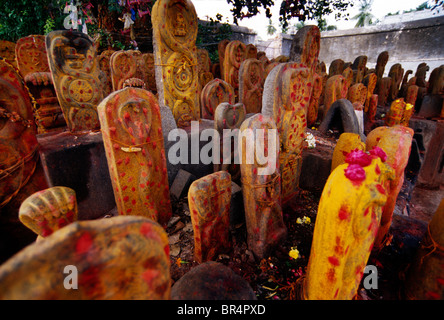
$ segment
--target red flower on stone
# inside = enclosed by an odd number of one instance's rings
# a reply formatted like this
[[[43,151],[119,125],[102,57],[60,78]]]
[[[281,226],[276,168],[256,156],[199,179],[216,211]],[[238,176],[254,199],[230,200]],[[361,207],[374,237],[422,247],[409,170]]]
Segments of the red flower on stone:
[[[348,179],[356,182],[360,182],[364,180],[365,180],[366,176],[365,170],[358,164],[350,164],[345,170],[345,175]]]
[[[372,160],[372,156],[361,150],[357,149],[356,149],[348,153],[346,157],[345,162],[350,164],[350,165],[354,164],[358,165],[362,167],[365,167],[371,164]]]
[[[369,151],[370,155],[379,157],[383,163],[384,162],[387,160],[387,155],[384,151],[384,150],[377,146],[376,146],[371,150]]]

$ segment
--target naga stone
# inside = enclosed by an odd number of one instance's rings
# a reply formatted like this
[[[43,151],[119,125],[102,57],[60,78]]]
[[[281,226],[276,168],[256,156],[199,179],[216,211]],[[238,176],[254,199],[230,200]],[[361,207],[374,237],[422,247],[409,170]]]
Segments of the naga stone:
[[[96,130],[100,128],[100,125],[97,113],[97,106],[103,98],[103,92],[100,79],[100,69],[98,64],[96,47],[89,36],[81,32],[66,30],[62,31],[52,31],[46,37],[46,45],[49,63],[58,99],[64,115],[68,128],[73,132]]]
[[[155,73],[160,107],[166,106],[171,109],[175,120],[179,128],[189,127],[192,121],[199,121],[200,117],[199,94],[198,65],[196,42],[198,23],[196,12],[194,6],[190,0],[161,0],[155,2],[152,10],[153,40],[155,63]]]
[[[202,91],[202,88],[209,82],[214,79],[214,77],[212,71],[211,72],[212,68],[211,62],[208,51],[205,49],[197,49],[198,65],[199,88],[199,91]]]
[[[126,87],[135,87],[145,89],[147,89],[148,75],[148,70],[146,62],[142,54],[139,50],[122,50],[113,53],[110,58],[110,63],[113,91],[117,91]]]
[[[77,220],[78,216],[76,195],[73,189],[66,187],[53,187],[34,193],[21,204],[19,211],[19,218],[22,223],[41,237],[46,237],[52,234],[52,233]]]
[[[0,56],[4,59],[9,63],[15,67],[17,67],[16,60],[15,52],[15,48],[16,44],[13,42],[5,40],[0,40]]]
[[[391,126],[398,125],[405,121],[404,114],[407,107],[407,105],[404,100],[403,97],[392,102],[390,108],[387,113],[385,119],[385,125],[387,126]],[[410,108],[413,109],[413,105],[409,105]],[[407,122],[408,124],[408,119]]]
[[[425,235],[424,235],[416,254],[406,273],[405,288],[405,294],[407,299],[412,300],[444,300],[444,198],[438,207],[429,224]]]
[[[230,42],[230,40],[226,39],[224,39],[218,43],[218,51],[220,68],[220,72],[222,77],[223,77],[223,70],[225,55],[225,51],[227,46]]]
[[[378,93],[377,91],[378,97],[378,104],[381,106],[387,106],[390,93],[390,89],[391,87],[392,81],[390,77],[383,77],[378,83]]]
[[[320,49],[320,31],[318,27],[313,25],[309,25],[311,26],[306,26],[298,30],[298,31],[293,38],[290,50],[290,61],[298,62],[302,64],[309,69],[311,73],[315,73],[318,62],[318,58]]]
[[[376,90],[379,91],[379,86],[380,82],[384,75],[385,67],[387,63],[389,58],[389,54],[387,51],[383,51],[378,55],[376,64],[375,68],[375,72],[377,76],[377,83]]]
[[[101,79],[105,97],[109,95],[113,91],[112,80],[110,65],[110,61],[111,55],[116,51],[114,50],[104,50],[100,55],[98,59],[99,61],[99,65],[101,72]]]
[[[321,97],[323,93],[324,83],[324,79],[326,82],[326,77],[322,77],[316,73],[313,76],[313,84],[312,97],[311,95],[310,101],[307,112],[307,126],[312,126],[316,121],[318,117],[319,106]]]
[[[246,51],[247,53],[246,58],[249,59],[257,59],[257,55],[258,51],[257,47],[253,44],[247,44],[246,47]]]
[[[356,58],[351,66],[352,69],[354,74],[353,82],[354,84],[359,83],[363,81],[366,69],[367,60],[367,56],[363,55]]]
[[[358,103],[363,109],[365,104],[367,96],[367,87],[360,82],[355,84],[350,87],[347,94],[347,98],[350,102],[354,103]]]
[[[324,103],[323,112],[323,116],[324,118],[331,106],[336,100],[343,99],[347,98],[348,88],[344,76],[340,75],[336,75],[329,78],[328,79],[325,85]]]
[[[387,76],[391,78],[390,92],[389,95],[389,100],[390,102],[395,100],[396,99],[397,99],[400,88],[401,83],[403,79],[404,70],[401,65],[401,64],[397,63],[392,66],[391,67]]]
[[[215,260],[219,254],[227,253],[231,247],[229,235],[230,219],[231,183],[231,177],[229,173],[225,171],[219,171],[201,178],[192,183],[188,192],[188,201],[194,233],[194,255],[196,260],[200,263],[211,260]]]
[[[385,244],[390,226],[398,195],[403,185],[404,179],[404,172],[409,159],[414,131],[410,128],[398,125],[391,127],[382,126],[373,130],[368,134],[366,142],[366,149],[370,150],[376,146],[384,150],[387,158],[385,162],[394,170],[394,177],[386,188],[387,200],[382,212],[381,221],[375,241],[374,246],[375,251],[382,249]]]
[[[348,68],[345,68],[342,75],[343,75],[345,79],[347,91],[353,83],[354,75],[354,73],[351,67],[346,67]]]
[[[240,177],[240,168],[239,163],[236,163],[236,159],[239,159],[238,151],[237,134],[238,130],[242,124],[246,117],[246,112],[245,107],[241,102],[233,105],[229,103],[221,103],[216,109],[214,120],[214,124],[215,130],[219,133],[220,141],[220,147],[218,148],[213,148],[213,152],[220,151],[219,163],[214,163],[214,171],[216,172],[221,170],[228,171],[231,175],[231,179],[236,182]],[[229,130],[230,134],[224,134],[224,130]],[[219,143],[217,140],[212,143]]]
[[[373,94],[370,99],[369,104],[367,115],[369,122],[372,123],[375,121],[375,117],[377,112],[378,100],[378,96],[377,94]]]
[[[45,44],[45,36],[41,35],[29,35],[18,40],[15,48],[16,52],[17,65],[21,75],[29,89],[32,95],[36,100],[37,106],[35,113],[36,121],[39,133],[44,133],[62,127],[66,126],[66,122],[59,104],[56,94],[51,73],[49,67],[46,47]]]
[[[364,106],[364,110],[368,115],[369,104],[370,106],[370,100],[375,90],[377,82],[377,78],[376,74],[372,72],[366,75],[363,80],[362,83],[366,86],[367,90],[366,98]]]
[[[138,215],[147,217],[158,222],[162,225],[166,225],[172,214],[171,209],[163,133],[162,132],[160,111],[156,99],[152,93],[142,89],[129,87],[110,94],[99,106],[99,112],[106,155],[118,211],[120,215]]]
[[[146,89],[150,91],[154,94],[157,94],[157,90],[155,74],[155,67],[154,54],[152,53],[146,53],[142,54],[142,56],[145,61],[145,66],[147,74],[147,76]]]
[[[387,200],[387,184],[393,176],[393,170],[381,160],[385,155],[381,149],[377,148],[368,153],[361,150],[356,150],[349,153],[344,164],[338,166],[330,175],[323,190],[319,204],[313,236],[311,249],[303,291],[303,298],[310,300],[350,300],[354,298],[359,287],[378,229],[383,208]]]
[[[344,60],[340,59],[336,59],[332,61],[329,67],[329,77],[331,77],[337,75],[342,75],[344,67]]]
[[[239,101],[239,78],[240,68],[243,61],[246,60],[246,45],[238,40],[229,42],[225,50],[224,64],[223,71],[223,80],[230,84],[233,87],[235,95],[235,101]]]
[[[263,101],[262,114],[271,117],[275,122],[279,133],[280,149],[280,155],[279,159],[282,182],[282,200],[284,203],[294,196],[299,185],[299,179],[301,171],[303,146],[307,124],[306,118],[307,110],[309,106],[312,89],[312,84],[310,80],[310,71],[301,64],[293,63],[287,63],[279,66],[272,71],[267,78],[265,86],[267,95]]]
[[[234,91],[231,85],[224,81],[216,78],[207,83],[203,89],[201,95],[201,114],[203,119],[207,119],[214,120],[214,114],[216,109],[219,104],[226,102],[231,104],[234,103]]]
[[[249,248],[258,259],[266,258],[286,237],[287,229],[283,221],[283,217],[280,198],[281,198],[279,164],[279,138],[276,126],[272,118],[261,114],[256,114],[244,121],[240,128],[241,164],[242,188],[244,203],[247,232],[247,243]],[[265,152],[269,158],[264,159]]]
[[[349,152],[356,150],[356,149],[364,151],[366,150],[365,143],[361,139],[360,135],[355,133],[348,133],[346,132],[341,134],[337,142],[333,152],[331,168],[331,172],[340,165],[345,163],[345,160]]]
[[[36,138],[37,130],[34,119],[32,101],[30,96],[21,77],[15,68],[4,59],[0,58],[0,118],[1,122],[0,129],[0,209],[11,201],[27,183],[35,171],[38,159],[38,149],[39,145]]]
[[[265,79],[264,75],[265,71],[264,70],[263,65],[260,61],[256,59],[250,58],[243,61],[240,67],[239,74],[239,101],[244,104],[246,109],[247,113],[259,113],[262,108],[262,99]]]
[[[11,300],[151,300],[170,299],[171,284],[168,236],[160,225],[147,218],[132,216],[119,216],[106,219],[74,222],[59,230],[41,241],[36,242],[23,249],[0,267],[0,299]]]

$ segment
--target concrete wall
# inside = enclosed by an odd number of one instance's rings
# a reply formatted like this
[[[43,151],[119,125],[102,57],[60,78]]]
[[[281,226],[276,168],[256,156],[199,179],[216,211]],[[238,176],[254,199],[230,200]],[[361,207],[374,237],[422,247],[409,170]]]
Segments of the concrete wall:
[[[321,33],[321,41],[320,60],[325,62],[327,66],[335,59],[341,58],[346,62],[353,62],[356,57],[362,55],[366,55],[368,59],[367,67],[372,68],[375,66],[377,57],[381,51],[389,51],[389,60],[384,71],[388,72],[391,66],[396,63],[401,63],[405,71],[410,69],[415,72],[418,64],[425,61],[430,67],[430,72],[444,63],[444,16],[441,16],[432,18],[408,22],[402,22],[394,24],[373,26],[343,30],[330,31]]]

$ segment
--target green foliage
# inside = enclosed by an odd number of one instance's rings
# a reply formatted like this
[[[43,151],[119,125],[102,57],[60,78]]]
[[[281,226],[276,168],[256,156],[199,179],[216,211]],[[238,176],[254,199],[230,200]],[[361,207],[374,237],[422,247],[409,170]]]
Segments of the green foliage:
[[[374,22],[371,20],[375,17],[371,14],[371,8],[373,1],[374,0],[361,0],[360,3],[359,13],[351,19],[357,20],[355,27],[363,27],[366,25],[370,25]]]
[[[279,20],[281,24],[281,27],[284,31],[288,27],[290,19],[297,18],[301,21],[310,20],[317,20],[334,12],[337,19],[349,16],[344,13],[349,6],[353,6],[353,0],[320,0],[316,1],[298,0],[286,0],[281,3],[279,15]],[[264,8],[267,18],[271,18],[271,8],[274,4],[274,0],[226,0],[233,6],[231,10],[235,24],[237,24],[239,20],[257,15],[260,9]]]
[[[217,13],[216,19],[210,18],[209,21],[203,21],[198,24],[198,33],[196,41],[196,45],[197,47],[206,49],[208,51],[210,59],[213,63],[219,62],[218,47],[219,42],[225,39],[230,39],[232,33],[231,26],[227,23],[222,23],[223,16]]]
[[[277,30],[274,26],[271,19],[269,19],[269,23],[266,28],[267,28],[267,34],[270,36],[272,36]]]

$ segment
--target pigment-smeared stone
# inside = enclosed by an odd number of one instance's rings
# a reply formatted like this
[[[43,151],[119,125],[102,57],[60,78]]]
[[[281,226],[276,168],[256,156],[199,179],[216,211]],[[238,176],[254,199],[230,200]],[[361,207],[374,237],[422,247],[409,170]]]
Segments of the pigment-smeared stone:
[[[377,82],[377,77],[375,73],[368,73],[364,78],[362,82],[366,87],[367,89],[367,93],[364,108],[365,113],[368,114],[369,104],[370,106],[370,100],[375,90]]]
[[[241,158],[242,192],[243,192],[246,224],[247,228],[247,241],[249,249],[253,252],[256,257],[260,259],[264,258],[271,254],[272,250],[285,239],[287,232],[283,219],[280,197],[281,192],[280,187],[279,156],[279,138],[276,126],[272,118],[261,114],[257,114],[245,120],[241,127],[240,132],[247,135],[246,137],[242,136],[240,141],[242,153]],[[263,143],[258,145],[263,150],[258,150],[257,144],[254,150],[249,149],[252,145],[262,134],[263,139]],[[266,149],[268,152],[268,160],[264,164],[264,159],[260,159],[259,154],[260,152],[263,156]],[[250,157],[252,164],[248,164],[247,157]],[[259,129],[264,129],[264,133],[260,133]],[[251,132],[251,136],[248,136],[247,132]]]
[[[410,300],[444,300],[444,253],[444,198],[440,204],[428,225],[427,231],[423,238],[413,261],[409,266],[406,274],[405,287],[406,298]]]
[[[229,251],[231,247],[229,231],[230,227],[230,212],[231,190],[231,177],[229,173],[225,171],[219,171],[199,179],[193,182],[188,192],[188,202],[193,226],[194,238],[194,256],[197,262],[203,262],[217,259],[218,255]]]
[[[318,58],[320,49],[320,31],[318,27],[313,25],[309,25],[311,26],[306,26],[298,30],[296,34],[293,38],[290,50],[290,61],[292,61],[304,64],[310,71],[311,73],[315,72],[318,62]]]
[[[265,72],[262,64],[259,60],[255,59],[247,59],[241,63],[239,74],[239,101],[244,104],[246,109],[247,113],[259,113],[262,108],[262,100],[265,78]]]
[[[35,171],[38,159],[38,143],[36,138],[37,130],[34,120],[32,100],[30,95],[26,89],[22,79],[14,67],[3,59],[0,59],[0,117],[1,121],[0,130],[0,148],[1,152],[0,167],[0,208],[4,206],[11,201],[11,200],[29,180]]]
[[[323,117],[325,117],[332,104],[336,101],[340,99],[345,99],[347,96],[348,88],[346,83],[346,79],[341,75],[336,75],[329,78],[328,79],[325,85],[325,89],[323,109]]]
[[[380,82],[384,75],[385,68],[389,58],[389,54],[387,51],[383,51],[378,55],[376,64],[375,68],[375,72],[377,76],[377,80],[376,91],[379,92],[380,84]]]
[[[257,47],[253,44],[247,44],[246,47],[246,51],[247,55],[246,58],[249,59],[257,59],[257,55],[258,51]]]
[[[398,98],[398,94],[400,89],[401,81],[402,83],[404,73],[404,69],[402,68],[401,64],[397,63],[393,65],[392,65],[387,76],[391,78],[390,92],[389,95],[389,102],[391,102]]]
[[[155,71],[155,63],[154,54],[152,53],[146,53],[142,54],[142,56],[145,61],[145,67],[147,70],[147,78],[146,89],[150,91],[154,94],[157,94],[157,89]]]
[[[148,81],[148,70],[146,62],[142,54],[139,50],[122,50],[113,53],[110,58],[110,64],[112,80],[113,91],[121,90],[126,87],[133,87],[145,89],[148,89],[147,85]]]
[[[112,79],[110,65],[110,61],[111,55],[116,51],[114,50],[105,50],[98,56],[99,66],[101,71],[100,78],[102,82],[102,85],[104,93],[104,97],[108,96],[113,90]]]
[[[231,40],[225,39],[218,43],[218,52],[220,68],[220,72],[222,77],[224,76],[224,69],[225,52],[226,48],[230,41]]]
[[[241,65],[244,60],[246,60],[246,45],[238,40],[234,40],[229,43],[226,47],[225,52],[223,72],[223,80],[230,84],[233,87],[235,95],[235,101],[239,101],[239,74]]]
[[[238,275],[231,269],[221,263],[210,261],[196,266],[179,279],[173,286],[171,290],[171,298],[174,300],[257,300],[256,296],[254,292],[247,281]]]
[[[15,48],[16,54],[17,66],[22,76],[32,95],[36,100],[37,103],[35,113],[36,121],[39,133],[44,133],[58,128],[65,127],[66,123],[55,92],[52,76],[49,67],[46,47],[45,44],[45,36],[41,35],[29,35],[18,40]]]
[[[313,88],[312,93],[307,111],[307,126],[309,126],[313,125],[316,121],[318,117],[319,105],[320,105],[321,97],[324,92],[323,87],[324,89],[324,81],[326,82],[327,81],[325,76],[323,77],[315,73],[313,76]],[[322,101],[324,100],[322,96]]]
[[[330,63],[329,70],[329,77],[331,77],[337,75],[342,75],[344,67],[344,60],[340,59],[335,59]]]
[[[387,106],[388,104],[388,99],[390,94],[390,90],[392,81],[390,77],[383,77],[378,83],[378,92],[377,90],[378,98],[378,104],[381,106]]]
[[[403,185],[404,179],[404,172],[409,160],[414,130],[409,127],[399,126],[387,127],[383,126],[375,129],[370,132],[367,138],[366,145],[366,149],[370,150],[376,146],[382,149],[386,154],[387,158],[385,162],[394,170],[394,177],[385,189],[387,196],[387,201],[382,211],[380,226],[375,240],[374,247],[375,250],[381,250],[385,244],[390,226],[398,195]]]
[[[219,133],[220,141],[220,149],[219,164],[214,162],[214,171],[216,172],[221,170],[228,171],[231,175],[231,180],[236,181],[241,177],[239,162],[235,160],[240,158],[239,157],[237,145],[237,132],[246,118],[246,112],[244,104],[238,103],[233,105],[228,103],[221,103],[216,109],[214,121],[214,129]],[[224,129],[227,130],[229,129],[231,134],[224,136]],[[213,148],[213,152],[216,152],[216,148]],[[219,141],[215,141],[212,143],[219,143]]]
[[[97,106],[103,98],[103,92],[100,79],[100,71],[97,56],[97,51],[92,39],[87,35],[81,32],[66,30],[50,32],[46,37],[46,45],[49,63],[58,99],[64,115],[68,128],[73,132],[96,130],[100,128],[100,125],[97,113]]]
[[[214,120],[214,114],[216,109],[219,104],[226,102],[231,104],[234,103],[234,90],[232,86],[226,82],[220,79],[213,79],[205,85],[202,91],[200,100],[201,102],[201,114],[203,119],[207,119]]]
[[[141,215],[157,221],[162,225],[166,225],[171,215],[171,209],[164,143],[161,125],[160,111],[157,101],[151,92],[137,88],[125,88],[108,96],[98,107],[101,124],[106,155],[117,206],[120,215]]]
[[[210,81],[214,79],[213,73],[211,72],[212,68],[212,66],[208,51],[205,49],[197,49],[198,65],[199,88],[199,91],[202,91],[206,84],[210,82]]]
[[[338,166],[345,163],[345,159],[350,152],[356,150],[356,149],[360,150],[365,151],[365,143],[361,139],[359,134],[353,133],[342,133],[340,136],[334,149],[332,160],[331,171],[332,171]]]
[[[152,10],[153,40],[156,73],[155,75],[159,97],[159,105],[169,107],[172,111],[178,127],[181,128],[190,126],[192,120],[200,120],[199,91],[198,68],[196,41],[198,25],[197,17],[195,9],[191,1],[187,0],[162,0],[155,3]]]
[[[346,159],[346,163],[339,166],[332,172],[324,188],[319,204],[305,283],[303,295],[306,300],[352,300],[356,294],[372,249],[374,240],[378,229],[383,207],[387,199],[386,189],[388,181],[393,178],[393,170],[380,159],[385,155],[382,150],[378,149],[369,154],[359,150],[351,152]]]
[[[22,204],[19,211],[19,218],[21,222],[38,235],[42,237],[46,237],[52,234],[52,233],[77,220],[78,216],[76,195],[74,190],[66,187],[53,187],[35,193],[26,199]]]
[[[121,216],[108,219],[76,222],[70,224],[48,237],[25,248],[0,267],[0,298],[17,300],[95,300],[110,299],[121,300],[170,299],[171,285],[169,248],[167,234],[160,225],[146,218],[130,216]],[[75,283],[74,271],[77,275],[77,289],[65,289]],[[76,270],[65,268],[72,265]]]
[[[279,133],[280,149],[280,156],[279,158],[282,183],[282,201],[285,202],[291,198],[296,193],[299,179],[302,160],[301,156],[305,134],[305,130],[307,126],[306,116],[310,101],[313,86],[310,80],[310,73],[308,68],[301,67],[301,65],[293,63],[282,64],[273,70],[267,78],[265,86],[267,90],[267,95],[263,101],[262,114],[271,117],[275,122]]]
[[[362,56],[358,56],[354,61],[351,67],[354,72],[354,76],[353,83],[361,83],[363,80],[365,75],[367,60],[367,56],[363,55]]]
[[[16,44],[13,42],[5,40],[0,40],[0,56],[15,67],[17,67],[15,52],[15,48]]]

